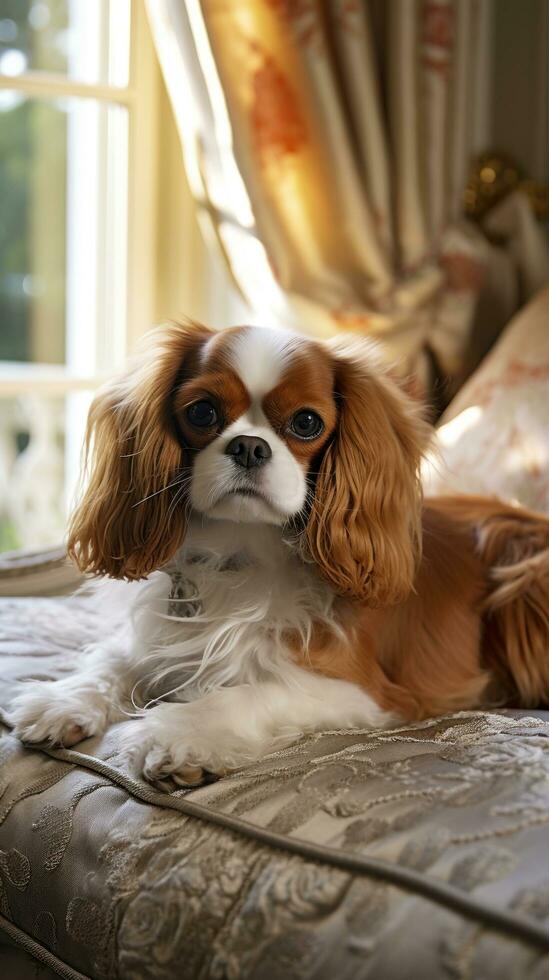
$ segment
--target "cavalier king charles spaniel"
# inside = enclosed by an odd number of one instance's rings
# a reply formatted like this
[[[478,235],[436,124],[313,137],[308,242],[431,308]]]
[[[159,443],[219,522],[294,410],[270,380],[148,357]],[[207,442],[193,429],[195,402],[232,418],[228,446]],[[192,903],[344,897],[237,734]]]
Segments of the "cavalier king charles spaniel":
[[[419,468],[430,435],[417,404],[407,395],[370,342],[357,338],[320,342],[281,330],[245,326],[217,332],[189,323],[157,328],[129,373],[97,394],[88,418],[89,482],[71,521],[68,550],[81,570],[103,577],[92,590],[101,615],[97,642],[82,653],[73,673],[55,681],[27,681],[12,708],[12,722],[21,740],[71,746],[131,714],[138,719],[124,726],[146,779],[164,788],[191,785],[242,766],[307,733],[329,729],[380,729],[462,709],[509,705],[535,706],[549,701],[549,519],[481,496],[422,499]]]

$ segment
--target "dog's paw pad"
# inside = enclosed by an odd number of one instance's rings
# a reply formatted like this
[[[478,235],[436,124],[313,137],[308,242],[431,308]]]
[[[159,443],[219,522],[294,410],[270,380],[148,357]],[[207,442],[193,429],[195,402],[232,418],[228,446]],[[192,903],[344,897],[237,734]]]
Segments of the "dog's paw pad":
[[[16,728],[16,733],[26,744],[48,743],[55,747],[70,748],[89,736],[89,732],[81,725],[75,722],[70,721],[64,724],[52,725],[47,727],[38,723],[29,725],[25,728]]]
[[[208,774],[202,767],[189,764],[183,766],[171,773],[171,777],[176,784],[181,787],[195,786],[204,782]]]
[[[60,743],[64,748],[69,748],[88,737],[88,734],[84,728],[80,725],[75,723],[67,725],[63,730],[60,737]]]
[[[222,771],[214,773],[196,764],[189,762],[177,764],[168,750],[158,747],[154,747],[148,752],[143,765],[143,775],[146,781],[155,787],[167,792],[172,792],[178,789],[196,787],[214,781],[226,773]]]
[[[12,724],[14,733],[25,743],[47,743],[51,745],[69,748],[83,740],[104,730],[107,719],[108,711],[104,701],[87,692],[74,691],[65,681],[37,682],[32,681],[27,683],[15,699],[8,713],[8,721]]]

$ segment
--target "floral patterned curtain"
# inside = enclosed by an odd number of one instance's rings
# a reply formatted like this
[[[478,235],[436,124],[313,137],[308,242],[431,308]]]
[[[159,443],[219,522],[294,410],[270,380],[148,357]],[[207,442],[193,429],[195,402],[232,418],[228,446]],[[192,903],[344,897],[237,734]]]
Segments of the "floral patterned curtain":
[[[378,339],[426,386],[432,382],[432,365],[445,375],[458,378],[463,369],[477,298],[491,250],[478,228],[462,219],[462,204],[469,163],[483,125],[482,87],[487,47],[488,0],[189,0],[149,0],[148,11],[159,56],[182,136],[188,173],[202,216],[214,230],[238,284],[258,317],[325,335],[341,330],[359,331]]]

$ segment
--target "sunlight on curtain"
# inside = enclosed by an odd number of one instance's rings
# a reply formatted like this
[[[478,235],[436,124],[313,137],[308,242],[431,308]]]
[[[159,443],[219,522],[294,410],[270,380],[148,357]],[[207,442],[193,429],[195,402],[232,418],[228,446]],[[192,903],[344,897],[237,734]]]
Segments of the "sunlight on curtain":
[[[193,189],[202,213],[213,226],[238,284],[259,319],[284,323],[322,335],[350,329],[381,339],[387,350],[428,387],[434,362],[442,375],[457,377],[462,368],[478,296],[492,249],[477,226],[462,219],[462,197],[471,156],[477,151],[487,114],[479,79],[487,75],[490,0],[391,0],[387,4],[362,0],[192,0],[155,0],[147,4],[155,41],[180,128]]]

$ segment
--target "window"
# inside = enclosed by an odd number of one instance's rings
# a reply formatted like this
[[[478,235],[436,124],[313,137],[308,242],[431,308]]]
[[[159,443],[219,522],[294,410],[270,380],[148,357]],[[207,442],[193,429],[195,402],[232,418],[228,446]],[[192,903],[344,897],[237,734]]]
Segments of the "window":
[[[75,489],[86,412],[94,387],[123,361],[135,338],[154,321],[152,271],[155,265],[153,223],[155,153],[151,152],[155,124],[157,68],[141,0],[0,0],[0,385],[0,551],[16,547],[41,547],[61,541],[68,506]]]

